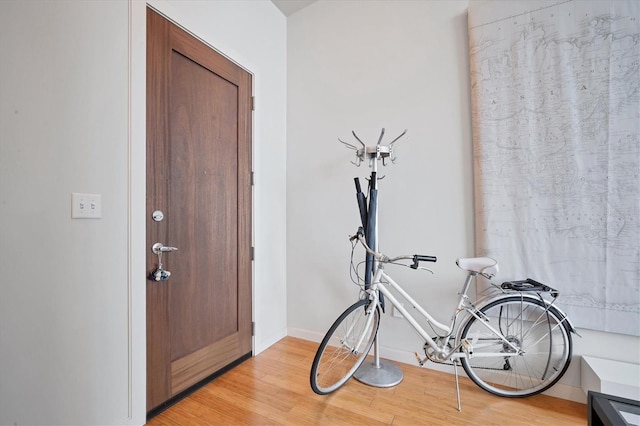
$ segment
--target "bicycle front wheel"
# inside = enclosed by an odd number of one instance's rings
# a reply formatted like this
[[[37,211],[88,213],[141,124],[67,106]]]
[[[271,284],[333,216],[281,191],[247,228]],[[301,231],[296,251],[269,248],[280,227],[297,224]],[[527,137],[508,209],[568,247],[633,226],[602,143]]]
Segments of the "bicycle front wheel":
[[[554,308],[535,298],[522,298],[518,296],[509,296],[497,300],[480,309],[482,320],[473,318],[465,325],[461,334],[461,339],[467,339],[471,346],[472,353],[461,359],[462,365],[468,376],[480,387],[493,394],[506,397],[523,397],[537,394],[551,387],[562,377],[570,363],[572,351],[572,340],[568,327],[563,321],[563,316]],[[503,335],[499,337],[489,329],[488,324]]]
[[[350,306],[333,324],[322,341],[318,349],[313,362],[310,375],[310,383],[314,392],[322,395],[330,393],[341,387],[349,380],[365,359],[374,341],[379,325],[380,316],[378,306],[372,305],[369,300],[363,299]]]

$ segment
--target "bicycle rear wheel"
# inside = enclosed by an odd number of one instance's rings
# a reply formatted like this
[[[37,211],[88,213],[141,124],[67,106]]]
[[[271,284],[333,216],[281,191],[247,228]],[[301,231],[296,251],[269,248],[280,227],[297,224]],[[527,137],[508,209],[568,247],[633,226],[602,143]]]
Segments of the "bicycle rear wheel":
[[[313,362],[310,375],[310,383],[314,392],[322,395],[330,393],[343,386],[359,367],[366,357],[373,343],[378,329],[380,317],[378,306],[374,310],[369,300],[363,299],[350,306],[333,324],[322,341],[318,349]]]
[[[506,397],[523,397],[537,394],[551,387],[562,377],[570,363],[572,351],[572,341],[568,326],[562,321],[563,317],[554,307],[549,307],[540,300],[533,298],[522,298],[518,296],[509,296],[497,300],[480,309],[484,317],[482,321],[472,317],[461,332],[461,339],[467,339],[471,344],[473,354],[461,359],[462,365],[468,376],[481,388],[493,394]],[[521,350],[519,355],[509,355],[517,352],[514,348],[485,326],[490,325],[501,333],[512,345]]]

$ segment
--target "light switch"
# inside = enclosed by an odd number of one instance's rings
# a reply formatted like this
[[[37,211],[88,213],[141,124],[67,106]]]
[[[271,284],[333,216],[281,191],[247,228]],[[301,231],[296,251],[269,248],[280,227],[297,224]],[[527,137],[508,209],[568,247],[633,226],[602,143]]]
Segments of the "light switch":
[[[72,193],[72,201],[71,218],[98,219],[102,217],[102,209],[101,194]]]

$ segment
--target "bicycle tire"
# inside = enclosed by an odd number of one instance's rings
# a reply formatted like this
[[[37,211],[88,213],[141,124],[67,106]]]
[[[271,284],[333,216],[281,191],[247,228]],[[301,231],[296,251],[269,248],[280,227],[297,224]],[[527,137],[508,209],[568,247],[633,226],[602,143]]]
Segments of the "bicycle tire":
[[[371,309],[371,302],[363,298],[345,310],[332,325],[321,342],[313,361],[310,374],[310,384],[315,393],[323,395],[333,392],[345,384],[353,375],[365,359],[374,341],[378,329],[380,318],[379,308]],[[371,321],[367,321],[372,314]]]
[[[461,334],[461,341],[467,339],[471,344],[473,355],[461,359],[462,365],[469,378],[484,390],[496,395],[506,397],[525,397],[540,393],[551,387],[564,375],[571,361],[572,349],[572,340],[569,327],[563,320],[563,316],[556,309],[535,298],[515,296],[508,296],[489,303],[480,309],[483,319],[479,320],[473,317],[465,324]],[[506,337],[512,343],[523,351],[521,355],[483,357],[482,353],[514,353],[513,349],[483,324],[487,322]]]

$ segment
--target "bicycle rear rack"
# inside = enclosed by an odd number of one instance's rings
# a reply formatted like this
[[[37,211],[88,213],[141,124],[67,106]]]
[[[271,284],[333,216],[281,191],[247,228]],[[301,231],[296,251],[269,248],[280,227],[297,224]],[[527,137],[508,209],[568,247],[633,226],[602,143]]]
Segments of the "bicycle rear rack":
[[[530,278],[526,278],[528,279],[522,280],[508,281],[501,284],[500,289],[521,292],[544,293],[549,293],[553,298],[557,298],[559,295],[559,291],[544,284],[536,281]]]

